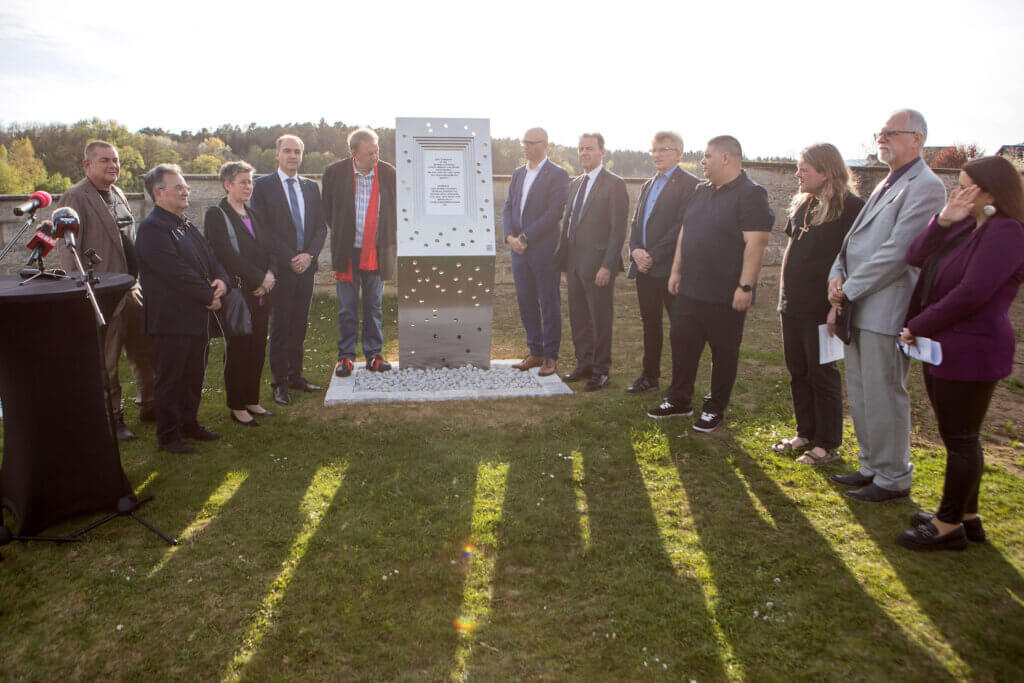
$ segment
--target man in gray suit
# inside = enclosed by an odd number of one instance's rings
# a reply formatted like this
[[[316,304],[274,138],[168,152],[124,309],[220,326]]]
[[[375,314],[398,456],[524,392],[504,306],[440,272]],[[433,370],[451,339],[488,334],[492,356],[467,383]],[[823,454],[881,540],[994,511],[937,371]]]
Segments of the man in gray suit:
[[[919,272],[907,264],[904,257],[910,244],[925,229],[931,217],[943,207],[946,196],[944,184],[919,157],[928,132],[924,117],[915,110],[900,110],[893,113],[875,138],[881,160],[891,168],[890,174],[872,193],[847,235],[830,274],[828,293],[833,306],[828,319],[833,326],[839,310],[851,306],[851,341],[845,352],[847,392],[859,448],[860,471],[831,477],[837,483],[858,488],[845,494],[849,497],[864,502],[879,503],[906,497],[911,487],[913,466],[910,461],[910,401],[906,386],[910,362],[896,344]]]
[[[554,258],[556,269],[566,273],[570,319],[577,363],[576,369],[562,379],[570,382],[588,378],[585,391],[598,390],[608,385],[611,355],[614,281],[616,275],[623,270],[622,251],[625,239],[629,199],[624,180],[604,168],[602,164],[605,153],[604,137],[599,133],[585,133],[579,137],[578,154],[584,173],[572,182],[558,246]]]

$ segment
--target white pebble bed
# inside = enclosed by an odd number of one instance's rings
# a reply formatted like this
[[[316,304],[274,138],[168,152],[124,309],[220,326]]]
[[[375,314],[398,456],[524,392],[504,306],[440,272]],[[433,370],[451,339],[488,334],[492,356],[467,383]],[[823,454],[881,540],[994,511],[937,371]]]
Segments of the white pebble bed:
[[[540,388],[540,384],[533,373],[519,371],[509,367],[493,367],[487,371],[470,365],[458,368],[422,369],[407,369],[384,372],[372,372],[364,370],[354,373],[356,392],[395,392],[414,391],[418,392],[471,391],[517,391]]]

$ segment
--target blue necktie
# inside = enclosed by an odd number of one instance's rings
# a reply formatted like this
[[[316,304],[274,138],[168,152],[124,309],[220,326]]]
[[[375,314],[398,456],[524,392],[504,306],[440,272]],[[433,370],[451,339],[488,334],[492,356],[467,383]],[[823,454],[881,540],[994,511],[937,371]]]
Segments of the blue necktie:
[[[570,222],[570,244],[575,245],[577,226],[580,216],[582,207],[584,202],[589,179],[589,175],[585,175],[576,196]]]
[[[297,238],[296,247],[298,251],[302,251],[304,239],[304,230],[301,212],[300,211],[299,202],[295,187],[296,182],[296,178],[287,178],[288,188],[288,196],[291,214],[296,228],[296,236]]]

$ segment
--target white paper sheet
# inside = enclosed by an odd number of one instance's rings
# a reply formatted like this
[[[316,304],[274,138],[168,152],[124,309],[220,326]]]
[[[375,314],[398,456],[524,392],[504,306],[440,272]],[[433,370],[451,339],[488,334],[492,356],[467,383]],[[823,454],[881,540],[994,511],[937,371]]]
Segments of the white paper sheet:
[[[829,334],[827,325],[823,324],[818,326],[819,338],[819,364],[824,364],[840,360],[844,358],[844,344],[840,339]]]
[[[932,339],[924,337],[915,337],[915,345],[908,345],[901,341],[898,342],[899,346],[904,353],[910,357],[932,365],[941,365],[942,361],[942,351],[940,343]]]

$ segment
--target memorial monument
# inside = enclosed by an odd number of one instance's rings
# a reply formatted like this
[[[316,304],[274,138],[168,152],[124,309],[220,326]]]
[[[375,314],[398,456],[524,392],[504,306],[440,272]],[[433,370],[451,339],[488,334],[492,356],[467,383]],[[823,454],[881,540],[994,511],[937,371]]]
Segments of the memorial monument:
[[[398,299],[399,361],[401,368],[490,367],[492,309],[495,263],[494,208],[489,123],[488,119],[397,118],[396,125],[397,208],[398,224]]]

